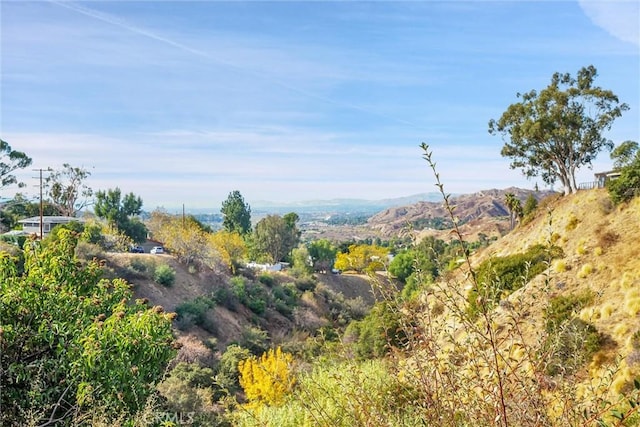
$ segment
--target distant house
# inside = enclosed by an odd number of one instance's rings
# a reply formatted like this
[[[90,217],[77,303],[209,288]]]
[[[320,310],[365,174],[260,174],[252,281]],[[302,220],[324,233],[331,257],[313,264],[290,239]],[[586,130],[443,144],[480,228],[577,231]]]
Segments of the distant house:
[[[284,270],[289,267],[290,264],[285,262],[280,262],[273,264],[263,264],[252,261],[247,264],[247,267],[257,270],[268,272],[276,272]]]
[[[614,170],[610,171],[594,173],[595,181],[586,182],[578,184],[578,190],[588,190],[596,188],[604,188],[607,182],[615,179],[620,176],[620,171]]]
[[[597,184],[597,188],[601,188],[605,187],[607,181],[613,180],[619,177],[620,175],[620,171],[616,170],[612,170],[612,171],[601,172],[597,173],[594,174]]]
[[[82,222],[83,220],[75,217],[61,216],[42,216],[42,227],[43,237],[47,236],[56,226],[69,223],[69,222],[76,221]],[[40,235],[40,216],[36,216],[17,221],[22,227],[24,233]]]

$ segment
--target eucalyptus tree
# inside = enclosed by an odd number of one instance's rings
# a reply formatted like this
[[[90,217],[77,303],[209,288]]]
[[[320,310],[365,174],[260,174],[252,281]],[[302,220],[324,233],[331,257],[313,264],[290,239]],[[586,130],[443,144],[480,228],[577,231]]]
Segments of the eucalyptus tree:
[[[14,184],[18,184],[19,188],[24,186],[24,184],[19,182],[14,173],[19,169],[23,169],[31,165],[32,159],[23,152],[15,150],[4,140],[0,139],[0,188],[2,188]]]
[[[560,180],[565,195],[578,191],[575,176],[577,170],[584,165],[590,166],[598,153],[604,149],[611,150],[614,144],[602,134],[610,129],[614,121],[629,109],[628,105],[620,102],[615,94],[594,84],[597,73],[596,67],[590,65],[579,70],[575,78],[568,73],[554,73],[550,84],[540,91],[532,90],[523,94],[516,94],[521,101],[510,105],[498,120],[490,119],[489,126],[489,134],[502,134],[505,144],[501,151],[502,156],[511,158],[511,169],[521,169],[526,177],[541,176],[544,182],[551,185]]]
[[[86,184],[86,180],[92,174],[87,169],[80,167],[74,167],[66,162],[60,170],[53,170],[44,181],[43,185],[47,195],[51,201],[58,209],[62,215],[71,216],[75,216],[75,212],[84,208],[90,203],[90,199],[93,194],[93,190]]]

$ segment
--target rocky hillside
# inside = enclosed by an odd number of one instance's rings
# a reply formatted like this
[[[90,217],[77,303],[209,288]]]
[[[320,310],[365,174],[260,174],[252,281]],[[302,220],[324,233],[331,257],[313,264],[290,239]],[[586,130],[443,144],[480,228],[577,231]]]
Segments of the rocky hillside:
[[[503,235],[509,228],[509,212],[505,204],[505,194],[511,193],[521,200],[522,205],[531,194],[539,201],[554,193],[549,191],[535,191],[511,187],[506,189],[494,189],[452,197],[449,202],[455,206],[455,212],[464,233],[468,233],[473,241],[479,233],[483,233],[490,237]],[[392,208],[387,209],[371,217],[368,221],[368,226],[387,237],[395,236],[407,230],[412,230],[422,235],[435,235],[441,238],[448,233],[449,228],[448,215],[442,201],[437,202],[419,202],[411,205]]]

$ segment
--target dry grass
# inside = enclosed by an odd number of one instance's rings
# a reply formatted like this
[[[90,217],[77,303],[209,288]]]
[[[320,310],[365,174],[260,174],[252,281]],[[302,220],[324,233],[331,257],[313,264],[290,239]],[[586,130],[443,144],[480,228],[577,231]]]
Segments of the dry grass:
[[[457,390],[458,396],[445,395],[464,408],[480,408],[488,402],[499,414],[500,396],[506,392],[506,415],[521,425],[555,425],[594,424],[606,411],[585,416],[581,408],[605,408],[605,401],[616,402],[620,392],[630,393],[634,378],[640,377],[640,362],[628,366],[625,360],[634,360],[635,350],[626,344],[634,332],[640,329],[640,260],[638,250],[640,239],[640,198],[617,210],[604,209],[609,195],[603,190],[592,190],[544,202],[537,218],[505,236],[470,260],[470,267],[475,268],[487,257],[521,253],[532,245],[552,243],[563,248],[564,258],[554,261],[547,273],[537,277],[502,301],[495,310],[474,324],[469,322],[461,308],[468,293],[475,289],[470,275],[461,270],[446,283],[435,285],[429,294],[422,297],[424,308],[419,320],[424,327],[422,342],[433,342],[429,344],[415,344],[424,349],[405,362],[422,371],[433,366],[438,373],[435,377],[424,376],[416,381],[427,384],[439,381],[449,382],[451,388]],[[602,338],[601,348],[575,373],[558,379],[541,377],[539,364],[545,362],[545,356],[532,353],[544,341],[544,312],[552,296],[592,293],[594,300],[576,314],[578,319],[595,328]],[[506,421],[493,421],[477,419],[478,425],[507,425]],[[518,418],[517,411],[526,412],[530,418]],[[478,417],[486,415],[480,410]]]

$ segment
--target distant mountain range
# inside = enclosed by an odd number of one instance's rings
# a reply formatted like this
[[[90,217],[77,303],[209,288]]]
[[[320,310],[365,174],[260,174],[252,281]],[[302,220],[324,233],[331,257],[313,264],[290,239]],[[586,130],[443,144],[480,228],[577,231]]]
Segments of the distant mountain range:
[[[271,213],[304,212],[311,213],[316,212],[357,213],[374,213],[391,207],[407,205],[427,201],[434,201],[441,200],[442,196],[436,192],[416,194],[402,197],[376,200],[358,199],[341,199],[339,198],[327,200],[309,200],[285,203],[283,202],[255,201],[250,204],[253,213]]]
[[[474,193],[452,196],[449,203],[455,207],[455,215],[461,224],[465,224],[466,228],[474,228],[488,235],[499,235],[503,233],[508,225],[508,219],[509,211],[506,205],[506,195],[510,193],[520,200],[523,206],[528,196],[532,194],[537,201],[557,193],[548,190],[536,191],[514,187],[503,189],[491,189]],[[393,236],[409,225],[422,229],[437,228],[441,226],[447,231],[451,228],[446,221],[450,221],[449,214],[445,208],[441,197],[435,201],[422,201],[402,206],[392,206],[381,211],[369,218],[368,226],[379,231],[385,236]]]

